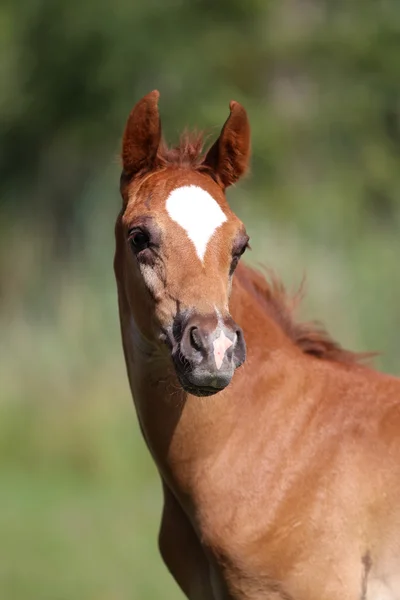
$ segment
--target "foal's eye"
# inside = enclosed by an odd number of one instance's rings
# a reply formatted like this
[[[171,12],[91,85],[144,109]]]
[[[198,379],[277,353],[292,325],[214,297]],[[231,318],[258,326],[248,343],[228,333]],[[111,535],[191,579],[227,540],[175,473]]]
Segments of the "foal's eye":
[[[230,275],[232,275],[236,268],[238,264],[241,257],[247,248],[249,248],[249,239],[248,236],[246,242],[236,249],[233,254],[230,270]]]
[[[137,253],[149,247],[150,243],[150,237],[148,233],[142,230],[132,230],[129,235],[129,239],[132,247],[135,253]]]

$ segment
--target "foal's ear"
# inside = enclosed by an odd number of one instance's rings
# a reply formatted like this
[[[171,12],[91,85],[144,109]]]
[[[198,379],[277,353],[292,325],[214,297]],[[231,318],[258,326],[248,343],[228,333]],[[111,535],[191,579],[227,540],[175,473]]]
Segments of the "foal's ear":
[[[142,98],[133,108],[128,118],[123,137],[122,152],[122,158],[124,174],[128,176],[132,176],[142,170],[151,168],[154,164],[161,137],[161,126],[158,108],[159,91],[155,90]]]
[[[225,188],[235,183],[246,171],[248,167],[250,155],[250,127],[246,111],[238,102],[230,101],[230,115],[224,125],[219,137],[207,153],[203,164],[211,168],[219,181]]]

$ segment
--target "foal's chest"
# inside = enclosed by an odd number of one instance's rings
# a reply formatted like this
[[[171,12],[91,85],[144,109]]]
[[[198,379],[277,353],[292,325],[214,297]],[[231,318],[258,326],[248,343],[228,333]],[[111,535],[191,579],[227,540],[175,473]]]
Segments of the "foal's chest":
[[[325,535],[319,539],[311,534],[312,529],[299,521],[295,514],[284,523],[276,524],[268,506],[268,496],[264,494],[264,504],[260,504],[256,492],[247,495],[231,490],[222,494],[217,483],[212,491],[199,496],[196,509],[198,534],[213,559],[217,580],[222,581],[221,588],[226,585],[230,595],[215,596],[240,600],[258,600],[262,598],[269,600],[400,600],[400,596],[381,596],[374,591],[376,586],[364,591],[362,585],[364,569],[358,541],[351,536],[343,535],[339,543]]]

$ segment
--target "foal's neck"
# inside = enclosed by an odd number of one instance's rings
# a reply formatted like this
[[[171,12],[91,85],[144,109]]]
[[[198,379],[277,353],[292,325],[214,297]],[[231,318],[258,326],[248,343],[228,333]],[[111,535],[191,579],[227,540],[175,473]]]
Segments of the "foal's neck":
[[[189,493],[199,466],[209,459],[217,456],[239,425],[245,410],[257,422],[257,409],[268,400],[269,382],[275,391],[287,381],[292,355],[297,356],[297,351],[274,320],[266,314],[257,300],[239,281],[235,279],[232,292],[231,305],[232,316],[243,328],[247,346],[247,361],[235,374],[232,382],[225,390],[212,397],[202,398],[185,393],[178,382],[169,354],[154,340],[144,340],[129,313],[125,313],[125,323],[122,328],[129,377],[141,427],[150,450],[164,478],[170,479]]]

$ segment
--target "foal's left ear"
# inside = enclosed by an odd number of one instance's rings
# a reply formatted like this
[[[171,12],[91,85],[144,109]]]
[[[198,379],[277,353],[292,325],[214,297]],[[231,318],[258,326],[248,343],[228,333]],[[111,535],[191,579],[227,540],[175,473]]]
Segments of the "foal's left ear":
[[[207,153],[203,164],[211,168],[220,184],[225,188],[235,183],[246,171],[248,167],[250,155],[250,127],[246,111],[238,102],[230,101],[230,114],[222,129],[219,137]]]
[[[134,107],[128,118],[123,137],[122,156],[123,168],[125,175],[132,176],[144,169],[151,169],[155,161],[161,137],[161,127],[158,106],[159,92],[155,90],[141,99]]]

